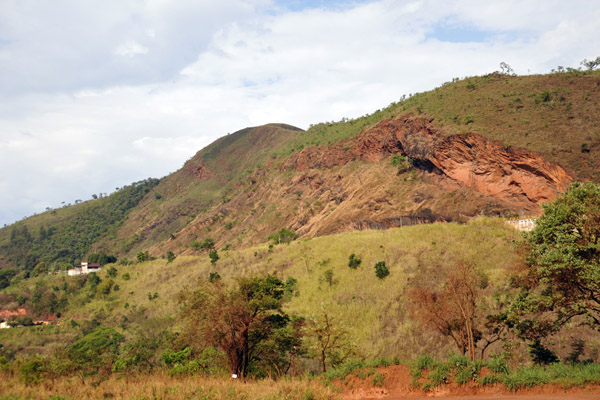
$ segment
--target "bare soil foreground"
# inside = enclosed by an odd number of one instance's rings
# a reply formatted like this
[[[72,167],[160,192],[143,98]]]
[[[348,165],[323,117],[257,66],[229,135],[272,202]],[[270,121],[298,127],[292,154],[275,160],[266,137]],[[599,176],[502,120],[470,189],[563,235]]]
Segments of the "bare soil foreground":
[[[426,391],[414,388],[411,384],[412,379],[408,367],[404,365],[383,367],[377,369],[376,373],[383,375],[384,379],[383,387],[374,387],[372,379],[362,379],[350,374],[343,382],[336,382],[342,388],[343,400],[393,400],[439,398],[446,400],[455,399],[495,400],[600,400],[600,386],[594,385],[583,387],[573,387],[566,389],[559,385],[545,385],[511,391],[501,384],[483,386],[472,383],[460,386],[454,383],[449,384]]]

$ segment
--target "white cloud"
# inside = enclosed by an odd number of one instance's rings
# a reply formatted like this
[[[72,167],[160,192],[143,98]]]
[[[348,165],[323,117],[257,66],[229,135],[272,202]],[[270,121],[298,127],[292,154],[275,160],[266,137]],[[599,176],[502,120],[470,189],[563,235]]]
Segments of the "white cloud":
[[[0,224],[45,208],[106,191],[149,176],[159,177],[177,169],[198,150],[222,135],[249,126],[272,122],[285,122],[305,128],[311,123],[358,116],[385,106],[405,94],[430,89],[454,77],[487,73],[497,69],[500,61],[508,62],[518,73],[546,72],[558,65],[576,66],[580,60],[600,55],[599,11],[592,2],[516,1],[497,2],[424,0],[420,1],[371,1],[350,6],[285,12],[285,4],[261,0],[197,1],[135,0],[103,1],[100,8],[89,3],[58,1],[49,4],[25,0],[0,2],[0,75],[12,78],[0,80],[0,167],[5,172],[0,182],[0,201]],[[430,35],[442,25],[481,33],[477,40],[454,43]]]
[[[134,41],[129,41],[122,44],[116,49],[116,54],[119,55],[131,58],[138,55],[143,55],[148,53],[149,49],[145,47]]]

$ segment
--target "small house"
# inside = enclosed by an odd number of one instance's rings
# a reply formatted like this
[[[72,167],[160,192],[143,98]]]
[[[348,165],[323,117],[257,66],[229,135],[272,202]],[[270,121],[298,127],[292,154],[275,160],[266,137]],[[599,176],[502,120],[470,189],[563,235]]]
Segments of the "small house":
[[[73,276],[87,274],[94,272],[98,272],[101,268],[101,265],[98,263],[88,263],[87,261],[83,261],[78,265],[74,268],[67,271],[69,276]]]

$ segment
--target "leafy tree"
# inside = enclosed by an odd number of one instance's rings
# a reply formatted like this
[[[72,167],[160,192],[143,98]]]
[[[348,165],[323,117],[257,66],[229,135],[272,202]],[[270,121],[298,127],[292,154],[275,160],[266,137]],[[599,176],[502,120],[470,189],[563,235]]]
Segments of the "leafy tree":
[[[599,56],[594,60],[590,60],[584,59],[581,63],[581,65],[585,67],[586,69],[591,70],[595,69],[596,67],[600,66],[600,56]]]
[[[168,251],[166,255],[167,259],[167,263],[170,263],[174,261],[176,257],[174,253],[172,251]]]
[[[210,250],[214,249],[215,245],[215,243],[213,239],[212,238],[208,238],[201,242],[195,241],[193,241],[190,245],[190,247],[194,250]]]
[[[98,263],[102,265],[113,263],[117,262],[117,257],[113,255],[107,255],[106,253],[100,252],[102,253],[92,253],[88,255],[87,260],[90,263]]]
[[[209,253],[209,257],[211,261],[211,264],[214,266],[219,259],[219,257],[218,253],[216,249],[212,249]]]
[[[527,274],[521,282],[524,291],[513,305],[513,320],[518,330],[523,336],[535,339],[557,331],[565,324],[575,318],[596,329],[600,329],[600,187],[591,183],[574,183],[568,189],[565,194],[552,203],[543,205],[544,213],[536,222],[536,227],[528,234],[529,254],[527,261]]]
[[[141,263],[143,262],[152,260],[153,258],[150,256],[148,251],[144,251],[146,252],[138,252],[136,256],[138,262]]]
[[[355,269],[359,267],[362,261],[361,258],[352,253],[349,257],[349,259],[348,266],[353,269]]]
[[[386,265],[384,261],[380,261],[382,262],[377,262],[374,267],[376,276],[380,279],[383,279],[389,275],[389,270]]]
[[[182,304],[182,316],[187,322],[187,334],[191,341],[220,348],[225,354],[230,373],[235,374],[242,378],[246,377],[252,364],[264,360],[261,347],[267,340],[274,340],[277,330],[286,328],[289,318],[281,309],[284,290],[284,283],[273,275],[262,278],[239,278],[236,286],[228,289],[225,285],[218,281],[211,284],[200,280],[198,289],[192,292],[185,290],[179,294],[179,299]]]
[[[288,244],[300,236],[295,232],[287,228],[283,228],[278,231],[268,236],[268,240],[271,240],[275,244],[279,244],[284,243]]]

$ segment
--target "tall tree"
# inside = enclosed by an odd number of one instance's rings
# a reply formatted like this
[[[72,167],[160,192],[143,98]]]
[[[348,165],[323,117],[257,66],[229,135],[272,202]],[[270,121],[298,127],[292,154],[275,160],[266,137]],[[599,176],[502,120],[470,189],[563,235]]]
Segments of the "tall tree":
[[[181,292],[179,298],[182,305],[182,314],[187,321],[188,334],[197,341],[220,348],[225,354],[230,372],[241,378],[246,377],[252,363],[259,360],[261,356],[261,345],[277,336],[275,331],[285,328],[290,318],[281,310],[284,292],[284,283],[273,275],[262,278],[239,278],[235,287],[228,288],[219,280],[212,283],[200,280],[198,289],[194,291],[185,290]]]
[[[523,292],[512,309],[516,311],[514,320],[519,332],[526,337],[536,339],[558,330],[566,323],[576,318],[580,323],[587,324],[596,329],[600,328],[600,187],[591,183],[573,183],[564,194],[554,202],[543,205],[544,213],[536,222],[536,228],[527,236],[530,249],[527,261],[527,275],[522,281]]]

